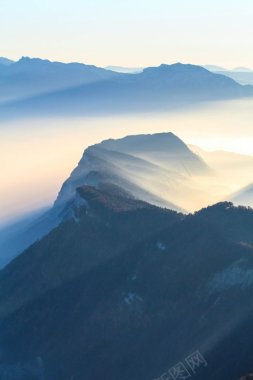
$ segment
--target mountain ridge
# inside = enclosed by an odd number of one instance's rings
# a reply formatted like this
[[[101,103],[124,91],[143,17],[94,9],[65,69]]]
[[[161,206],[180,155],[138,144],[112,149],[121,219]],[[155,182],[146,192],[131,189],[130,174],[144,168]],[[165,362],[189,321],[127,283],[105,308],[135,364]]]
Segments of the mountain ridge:
[[[115,113],[169,109],[205,101],[233,99],[253,96],[253,87],[240,85],[232,79],[220,74],[213,73],[200,66],[177,63],[170,65],[163,64],[158,67],[145,68],[142,73],[132,74],[124,74],[112,72],[104,69],[92,68],[102,73],[98,79],[89,79],[89,83],[76,85],[70,84],[64,89],[55,88],[44,94],[38,94],[23,100],[12,101],[0,107],[2,117],[30,114],[30,116],[55,114],[64,112],[70,115],[87,115],[97,113]],[[15,67],[15,62],[10,68]]]
[[[186,216],[133,200],[118,188],[97,189],[85,186],[80,192],[85,202],[76,211],[77,219],[63,223],[27,250],[0,272],[0,335],[2,343],[2,370],[8,373],[15,368],[23,369],[21,380],[27,379],[28,369],[38,369],[33,379],[38,380],[43,372],[45,380],[66,380],[74,376],[77,380],[86,379],[96,380],[105,372],[110,379],[139,380],[156,377],[198,348],[205,357],[209,367],[198,369],[195,379],[222,380],[225,374],[238,379],[241,373],[247,373],[251,360],[251,347],[245,343],[245,349],[238,359],[236,332],[240,333],[249,314],[253,281],[249,274],[253,272],[252,245],[253,210],[235,207],[229,202],[221,203],[205,209],[193,215]],[[252,322],[247,331],[250,340],[253,335]],[[223,320],[227,321],[228,331],[224,333]],[[218,357],[223,361],[224,366],[217,366]],[[240,311],[234,306],[240,299]],[[39,370],[36,357],[40,358],[41,365]],[[12,344],[15,336],[16,345]],[[237,228],[243,223],[243,228]]]
[[[183,186],[184,177],[195,173],[199,174],[208,172],[209,168],[199,156],[195,155],[178,137],[171,133],[155,133],[157,134],[128,136],[121,139],[111,140],[113,139],[106,140],[87,148],[77,166],[72,172],[69,178],[64,183],[55,203],[56,207],[60,202],[62,195],[65,203],[67,198],[63,193],[69,192],[68,197],[75,193],[76,186],[82,185],[90,171],[112,173],[114,177],[118,186],[124,178],[134,185],[147,191],[149,187],[144,183],[148,181],[142,176],[146,173],[150,172],[150,179],[153,183],[157,175],[171,176],[171,178],[182,182],[180,186]],[[162,201],[162,197],[158,203],[150,198],[145,198],[146,195],[138,196],[133,189],[132,193],[138,197],[162,207],[162,205],[183,211],[181,206],[175,206],[174,202],[167,203],[166,198]],[[121,176],[121,169],[123,173],[129,172],[128,176]],[[124,182],[127,190],[131,193],[131,188]],[[95,185],[92,181],[85,184]],[[152,193],[160,197],[157,191]]]
[[[52,208],[29,226],[29,237],[37,231],[37,239],[0,271],[0,330],[1,352],[0,377],[4,380],[84,380],[97,380],[105,377],[124,380],[144,380],[158,378],[194,352],[200,352],[208,365],[199,367],[194,376],[198,380],[224,380],[225,376],[237,379],[243,373],[249,373],[252,365],[252,352],[253,326],[252,322],[253,260],[253,209],[246,207],[236,207],[230,202],[221,202],[187,215],[165,206],[176,207],[170,201],[192,197],[191,186],[196,176],[210,175],[210,167],[180,139],[171,132],[165,133],[129,136],[119,139],[108,139],[85,149],[80,161],[63,185]],[[199,198],[201,194],[193,185],[194,194]],[[237,352],[243,341],[244,350]],[[224,365],[217,366],[219,359]]]
[[[83,84],[106,79],[121,75],[120,73],[117,73],[97,67],[93,65],[88,65],[72,62],[71,63],[53,62],[45,59],[25,57],[23,57],[9,65],[2,66],[0,72],[0,82],[1,86],[0,101],[9,102],[16,101],[54,91]]]
[[[9,59],[5,57],[0,57],[0,65],[2,65],[6,66],[10,65],[14,63],[14,61]]]
[[[149,135],[131,136],[126,139],[112,140],[107,140],[86,148],[77,166],[63,184],[52,207],[28,225],[25,220],[19,222],[18,227],[10,225],[8,231],[0,231],[2,235],[0,243],[2,253],[1,267],[32,243],[47,233],[62,221],[73,217],[72,204],[78,203],[79,199],[76,189],[84,185],[99,187],[103,187],[107,184],[119,186],[135,198],[161,207],[165,207],[182,212],[186,210],[184,205],[178,205],[176,195],[180,196],[179,200],[184,200],[186,191],[189,195],[188,178],[196,173],[208,172],[209,168],[198,156],[194,155],[180,139],[171,133]],[[180,192],[174,190],[177,185],[181,188]],[[194,195],[194,188],[190,192]],[[144,148],[144,152],[139,151]],[[159,157],[162,152],[163,156]]]

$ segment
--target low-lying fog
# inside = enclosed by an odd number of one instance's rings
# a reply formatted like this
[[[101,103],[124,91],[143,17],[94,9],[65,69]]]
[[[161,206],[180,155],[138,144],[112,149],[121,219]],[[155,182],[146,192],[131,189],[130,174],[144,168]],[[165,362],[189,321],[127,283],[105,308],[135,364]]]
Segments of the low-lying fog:
[[[204,194],[209,187],[212,196],[208,200],[208,195],[199,202],[188,206],[188,210],[192,210],[222,199],[252,182],[253,156],[253,100],[241,100],[209,105],[203,105],[197,109],[170,113],[137,115],[99,118],[65,119],[31,119],[0,124],[0,155],[1,163],[0,212],[2,225],[19,215],[52,203],[61,187],[62,182],[66,179],[81,157],[84,150],[87,146],[108,138],[116,138],[131,134],[150,133],[171,131],[179,137],[186,143],[193,145],[192,149],[200,154],[207,163],[215,169],[216,175],[211,178],[198,178],[199,185],[203,187]],[[207,151],[218,150],[234,152],[252,157],[245,157],[220,153],[211,154],[201,151],[197,147]]]

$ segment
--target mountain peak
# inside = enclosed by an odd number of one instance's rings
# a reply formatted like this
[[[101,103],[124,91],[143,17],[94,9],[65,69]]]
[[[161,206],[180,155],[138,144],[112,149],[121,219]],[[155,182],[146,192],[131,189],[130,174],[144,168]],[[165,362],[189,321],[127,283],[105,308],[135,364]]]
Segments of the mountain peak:
[[[74,198],[78,187],[87,186],[93,186],[99,189],[106,183],[116,185],[124,189],[136,199],[140,199],[149,203],[179,211],[187,210],[188,206],[185,202],[185,196],[182,197],[174,191],[175,183],[180,184],[181,188],[188,188],[187,182],[192,176],[205,174],[210,170],[203,160],[192,152],[185,143],[172,133],[168,132],[164,133],[133,135],[118,139],[111,139],[103,141],[86,149],[78,165],[73,171],[70,176],[64,183],[54,204],[55,210],[62,209],[68,201]]]
[[[98,145],[106,149],[113,150],[118,150],[122,152],[141,152],[148,151],[152,152],[157,151],[157,152],[164,151],[184,151],[191,152],[187,146],[181,139],[171,132],[160,132],[162,133],[148,134],[131,135],[118,139],[109,139],[103,141]]]
[[[178,72],[179,73],[192,71],[190,72],[205,72],[210,74],[210,72],[203,67],[201,66],[189,64],[184,64],[180,62],[176,62],[178,63],[170,64],[171,65],[165,64],[161,64],[160,66],[154,67],[149,67],[144,69],[142,73],[153,73],[158,72],[162,74],[163,73],[174,73]]]
[[[99,69],[101,68],[94,66],[96,65],[87,65],[83,63],[75,62],[66,62],[52,61],[48,59],[46,59],[35,57],[23,56],[16,62],[21,65],[24,64],[29,64],[33,65],[33,67],[44,65],[50,66],[52,67],[57,66],[57,68],[61,67],[68,68],[75,66],[76,68],[83,69],[88,68],[92,69],[95,68]],[[103,70],[105,69],[100,69]]]
[[[53,62],[49,61],[51,60],[39,58],[35,57],[23,56],[17,61],[17,63],[22,64],[28,64],[26,63],[30,64],[41,63],[39,64],[45,63],[49,64]]]

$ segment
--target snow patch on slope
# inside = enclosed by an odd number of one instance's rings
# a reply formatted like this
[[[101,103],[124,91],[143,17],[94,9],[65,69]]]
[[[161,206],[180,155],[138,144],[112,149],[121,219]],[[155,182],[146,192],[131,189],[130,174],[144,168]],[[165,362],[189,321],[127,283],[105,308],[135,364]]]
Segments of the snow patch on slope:
[[[234,263],[224,270],[218,273],[214,276],[209,284],[209,289],[210,293],[214,293],[227,290],[234,286],[239,286],[243,289],[249,287],[253,282],[253,269],[248,269],[241,265],[246,262],[243,260],[239,260]]]

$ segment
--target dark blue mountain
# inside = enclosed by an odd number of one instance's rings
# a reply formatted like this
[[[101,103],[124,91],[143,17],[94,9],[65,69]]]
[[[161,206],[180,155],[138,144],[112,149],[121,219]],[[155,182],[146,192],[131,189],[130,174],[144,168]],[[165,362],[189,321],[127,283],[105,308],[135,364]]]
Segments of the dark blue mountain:
[[[253,96],[253,87],[240,85],[233,80],[223,75],[213,73],[199,66],[178,64],[171,65],[162,65],[158,67],[147,68],[137,74],[118,74],[105,71],[109,77],[100,78],[100,80],[92,80],[91,83],[53,92],[0,107],[1,116],[6,117],[42,115],[80,115],[137,111],[164,110],[205,101],[232,99]],[[92,68],[96,71],[103,69]]]
[[[168,378],[170,371],[176,371],[178,363],[198,380],[239,379],[240,374],[252,372],[252,350],[253,328],[252,318],[253,264],[252,248],[253,240],[253,211],[245,208],[236,208],[230,203],[221,203],[203,210],[193,215],[186,216],[136,200],[118,186],[105,185],[99,189],[89,186],[80,187],[77,191],[81,200],[73,212],[75,217],[62,223],[41,240],[33,245],[0,272],[0,330],[1,352],[0,375],[2,380],[98,380],[102,378],[126,380],[140,380]],[[193,367],[185,360],[198,352],[200,361]]]
[[[69,63],[53,62],[36,58],[22,57],[19,61],[6,65],[0,65],[0,101],[11,101],[17,99],[21,99],[40,94],[94,82],[112,78],[121,74],[118,74],[95,66],[76,63]]]

